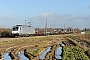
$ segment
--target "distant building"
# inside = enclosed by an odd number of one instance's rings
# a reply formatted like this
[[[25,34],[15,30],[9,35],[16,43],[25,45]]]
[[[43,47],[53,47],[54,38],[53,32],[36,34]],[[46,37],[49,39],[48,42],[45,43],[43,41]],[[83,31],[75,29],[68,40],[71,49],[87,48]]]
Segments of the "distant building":
[[[81,34],[85,34],[85,32],[81,32]]]

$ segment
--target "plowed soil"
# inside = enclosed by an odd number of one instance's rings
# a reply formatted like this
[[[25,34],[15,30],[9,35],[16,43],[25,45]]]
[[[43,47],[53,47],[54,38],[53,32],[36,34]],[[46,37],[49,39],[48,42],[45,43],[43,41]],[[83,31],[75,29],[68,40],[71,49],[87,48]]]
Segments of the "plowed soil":
[[[25,37],[11,38],[0,38],[0,59],[1,59],[5,58],[3,57],[6,52],[10,51],[10,56],[12,59],[13,60],[20,60],[22,59],[18,56],[18,52],[23,51],[24,51],[24,55],[30,60],[39,60],[41,55],[42,54],[44,50],[53,45],[53,48],[51,52],[47,54],[46,59],[46,60],[51,59],[49,60],[55,59],[55,51],[58,47],[58,45],[56,44],[60,43],[58,44],[62,43],[66,43],[64,44],[69,45],[75,46],[75,44],[64,37],[68,35],[56,35],[54,36],[44,36],[30,37]],[[30,52],[31,50],[35,50],[33,49],[40,49],[40,51],[36,52],[38,53],[32,54]],[[53,55],[54,58],[52,58]]]

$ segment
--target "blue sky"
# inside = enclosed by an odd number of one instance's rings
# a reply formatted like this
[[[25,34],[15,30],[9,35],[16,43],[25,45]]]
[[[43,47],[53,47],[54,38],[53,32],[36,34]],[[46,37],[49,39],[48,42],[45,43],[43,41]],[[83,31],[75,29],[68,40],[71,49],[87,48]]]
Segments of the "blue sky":
[[[45,26],[45,21],[47,18],[48,22],[48,26],[49,28],[51,24],[51,27],[61,27],[61,26],[63,27],[65,23],[66,27],[72,27],[72,25],[75,29],[77,27],[81,29],[82,27],[82,22],[85,28],[86,27],[90,28],[90,23],[89,25],[90,21],[90,0],[0,0],[0,27],[10,27],[10,28],[15,25],[18,24],[25,24],[25,21],[26,19],[28,23],[30,21],[33,27],[40,27],[44,28]]]

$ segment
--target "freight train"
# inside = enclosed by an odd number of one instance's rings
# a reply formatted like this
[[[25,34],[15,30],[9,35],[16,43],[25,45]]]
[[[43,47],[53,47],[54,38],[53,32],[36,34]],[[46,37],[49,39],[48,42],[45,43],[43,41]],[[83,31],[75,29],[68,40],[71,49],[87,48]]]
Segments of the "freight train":
[[[58,29],[57,30],[48,28],[47,31],[47,35],[45,29],[40,29],[36,28],[36,29],[31,26],[25,25],[15,25],[17,26],[13,26],[11,30],[10,28],[10,31],[4,31],[0,33],[0,37],[15,37],[22,36],[20,37],[25,36],[41,36],[48,35],[52,35],[65,34],[69,34],[73,32],[67,31],[65,31],[61,29],[62,30]],[[79,31],[78,29],[76,33],[80,32]]]
[[[46,35],[46,32],[44,31],[38,30],[38,31],[33,28],[32,26],[22,25],[15,25],[17,26],[13,26],[12,31],[12,36],[37,36],[35,35],[40,36]],[[56,30],[52,32],[49,32],[51,31],[47,32],[48,35],[52,35],[55,34],[53,35],[60,34],[60,31],[57,32]],[[61,33],[63,33],[62,31]],[[66,32],[65,31],[65,33],[66,33]]]

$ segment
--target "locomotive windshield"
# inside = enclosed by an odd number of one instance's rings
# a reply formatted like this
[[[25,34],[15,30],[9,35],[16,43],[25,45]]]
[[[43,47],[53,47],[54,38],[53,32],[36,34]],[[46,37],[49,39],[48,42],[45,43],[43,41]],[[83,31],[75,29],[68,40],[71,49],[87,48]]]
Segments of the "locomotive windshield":
[[[18,27],[13,27],[12,30],[14,31],[18,31]]]

